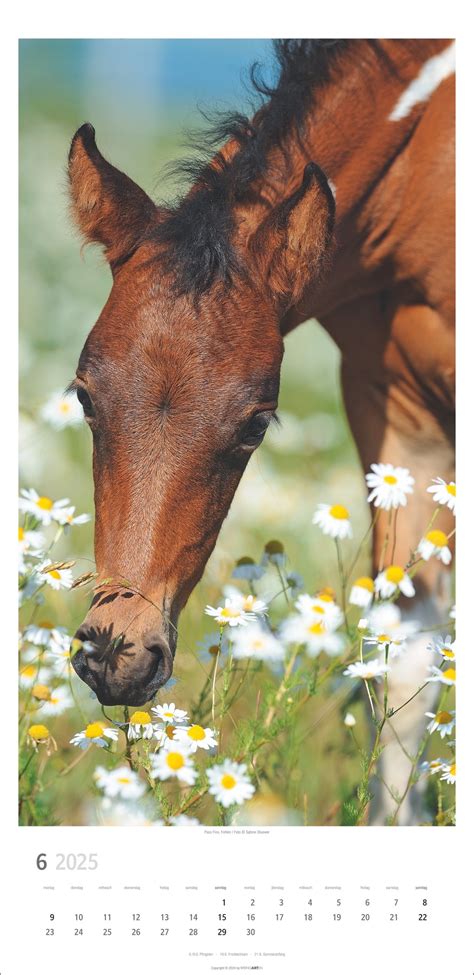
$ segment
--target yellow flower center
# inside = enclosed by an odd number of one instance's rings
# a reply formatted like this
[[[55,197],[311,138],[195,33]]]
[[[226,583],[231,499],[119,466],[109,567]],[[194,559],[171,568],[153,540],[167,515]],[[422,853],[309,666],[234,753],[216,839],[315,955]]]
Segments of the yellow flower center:
[[[20,525],[18,528],[18,539],[19,541],[23,541],[24,537],[24,530]]]
[[[403,568],[395,565],[390,565],[385,571],[385,576],[388,581],[393,583],[397,585],[401,582],[405,574]]]
[[[64,400],[62,400],[59,405],[59,411],[65,414],[67,414],[71,412],[71,405],[68,401]]]
[[[85,737],[89,739],[93,739],[101,737],[103,734],[104,729],[104,725],[100,722],[89,723],[85,731]]]
[[[36,673],[37,668],[34,664],[31,664],[27,665],[21,669],[21,675],[24,677],[28,678],[33,677]]]
[[[449,659],[454,659],[455,655],[455,652],[449,647],[443,647],[441,650],[442,655],[446,658]]]
[[[330,602],[334,602],[335,596],[334,590],[329,587],[326,587],[317,594],[317,598],[322,601]]]
[[[452,717],[450,713],[446,711],[441,711],[436,714],[436,723],[440,725],[444,725],[450,723],[452,719]]]
[[[374,582],[372,578],[368,577],[360,577],[355,581],[354,585],[361,588],[365,589],[372,593],[374,590]]]
[[[318,622],[314,622],[316,623],[311,624],[309,628],[310,633],[315,635],[319,635],[324,633],[324,629],[322,623]]]
[[[130,778],[129,778],[125,776],[121,776],[123,777],[118,777],[117,781],[122,784],[128,784],[131,782]]]
[[[456,775],[456,763],[453,763],[450,767],[450,769],[449,770],[451,775],[455,777]]]
[[[44,620],[39,622],[38,627],[44,629],[53,629],[54,627],[54,623],[48,620]]]
[[[37,700],[42,700],[44,701],[50,699],[51,695],[50,690],[46,685],[38,684],[33,687],[32,694]]]
[[[312,607],[313,612],[318,613],[322,615],[324,615],[326,611],[324,607],[320,606],[321,605],[314,604]]]
[[[450,482],[452,483],[446,485],[446,489],[448,493],[452,496],[456,497],[456,485],[454,482]]]
[[[53,502],[50,498],[46,497],[40,497],[36,503],[37,507],[43,510],[51,510],[53,506]]]
[[[232,607],[225,607],[220,609],[221,610],[219,615],[224,618],[235,618],[239,616],[239,611],[231,608]]]
[[[46,726],[39,724],[30,726],[29,731],[29,736],[36,741],[40,741],[49,738],[49,731]]]
[[[264,643],[262,639],[257,638],[253,640],[252,644],[252,648],[255,652],[264,648]]]
[[[244,610],[247,611],[251,611],[256,601],[256,597],[250,594],[245,599],[243,605]]]
[[[187,733],[190,738],[195,741],[200,741],[205,739],[205,732],[203,728],[199,725],[194,725],[189,728]]]
[[[391,639],[389,635],[383,633],[378,635],[377,640],[379,643],[386,644],[391,642]]]
[[[173,771],[177,771],[184,766],[184,758],[182,754],[178,752],[169,752],[166,758],[166,761],[168,765]]]
[[[226,789],[231,789],[235,787],[237,783],[235,777],[228,773],[227,773],[222,776],[221,781],[221,786]]]
[[[383,479],[386,484],[392,485],[397,484],[397,478],[393,475],[385,475]]]
[[[149,713],[142,711],[137,711],[132,715],[130,719],[130,723],[133,724],[142,725],[149,724],[151,719]]]
[[[337,520],[345,520],[349,519],[349,512],[344,506],[336,504],[329,509],[329,515]]]
[[[447,536],[443,531],[439,530],[432,530],[425,535],[426,541],[431,543],[438,548],[442,548],[448,545],[448,540]]]
[[[47,574],[48,574],[53,578],[57,580],[61,579],[60,571],[54,569],[49,571],[47,569]]]
[[[455,669],[451,667],[452,668],[447,668],[446,670],[442,671],[443,675],[450,680],[455,681],[456,679],[456,671]]]

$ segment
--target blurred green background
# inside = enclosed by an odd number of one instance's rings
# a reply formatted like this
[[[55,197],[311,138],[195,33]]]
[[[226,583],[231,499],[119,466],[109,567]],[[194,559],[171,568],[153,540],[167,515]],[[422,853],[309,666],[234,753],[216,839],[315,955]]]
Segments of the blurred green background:
[[[196,106],[249,109],[242,74],[254,59],[264,60],[272,72],[270,41],[27,41],[20,44],[21,260],[21,484],[53,498],[69,496],[79,511],[93,512],[90,433],[85,426],[55,431],[38,418],[38,410],[52,392],[62,388],[72,379],[80,350],[106,299],[111,283],[110,271],[97,250],[82,248],[68,216],[65,170],[69,141],[84,120],[93,122],[101,151],[156,199],[168,199],[177,189],[160,176],[163,166],[182,152],[183,130],[201,123]],[[355,527],[355,541],[344,546],[351,553],[369,521],[363,479],[342,406],[337,349],[318,324],[311,320],[287,338],[280,397],[281,428],[273,427],[248,467],[203,578],[182,615],[175,676],[180,680],[172,696],[182,705],[194,695],[203,674],[188,649],[213,628],[202,608],[217,601],[236,559],[247,554],[259,560],[264,542],[277,537],[284,543],[292,567],[303,575],[307,592],[337,582],[334,544],[310,523],[317,502],[342,503],[349,508]],[[326,703],[317,699],[304,720],[310,733],[294,764],[295,790],[310,790],[310,822],[324,822],[331,805],[352,788],[360,773],[338,710],[321,720]],[[83,617],[89,597],[81,591],[47,595],[57,621],[73,630]],[[93,567],[92,524],[77,528],[63,545],[62,555],[79,559],[76,575]],[[84,822],[77,799],[88,758],[63,789],[61,821]],[[71,713],[56,721],[62,738],[79,728]],[[354,706],[360,717],[362,741],[367,733],[362,705]],[[86,690],[85,707],[95,712]]]

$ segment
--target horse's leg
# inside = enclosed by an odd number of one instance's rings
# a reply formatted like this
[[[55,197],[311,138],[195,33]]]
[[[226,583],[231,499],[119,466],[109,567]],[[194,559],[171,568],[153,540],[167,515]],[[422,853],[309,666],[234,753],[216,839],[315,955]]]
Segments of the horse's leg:
[[[453,479],[454,455],[452,437],[453,409],[452,371],[453,350],[451,337],[433,311],[420,305],[397,304],[378,297],[361,301],[323,322],[341,347],[343,389],[348,417],[366,473],[373,462],[384,462],[409,468],[415,479],[414,494],[409,496],[407,507],[398,510],[395,539],[393,515],[389,545],[384,552],[388,526],[388,513],[379,513],[374,532],[373,564],[376,573],[381,563],[405,565],[410,555],[427,529],[435,509],[431,495],[426,490],[433,477],[440,476],[449,481]],[[438,685],[431,683],[385,725],[382,735],[383,750],[372,790],[374,797],[370,811],[370,822],[383,825],[395,812],[397,824],[417,824],[422,818],[422,780],[404,799],[399,810],[389,790],[400,796],[404,796],[412,767],[409,756],[415,756],[427,722],[424,712],[433,710],[439,693]],[[418,564],[414,580],[416,597],[398,601],[405,619],[417,620],[423,632],[410,640],[408,652],[393,662],[389,683],[389,708],[400,708],[424,682],[429,664],[435,662],[427,649],[433,629],[447,621],[450,602],[449,571],[434,557]],[[449,533],[454,527],[453,514],[443,507],[437,516],[436,527]]]

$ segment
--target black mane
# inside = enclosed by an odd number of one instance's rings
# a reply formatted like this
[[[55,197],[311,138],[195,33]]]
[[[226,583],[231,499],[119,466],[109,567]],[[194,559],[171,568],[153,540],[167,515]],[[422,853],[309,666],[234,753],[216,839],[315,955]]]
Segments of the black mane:
[[[251,91],[258,101],[254,109],[258,113],[253,123],[241,113],[221,113],[214,116],[207,131],[192,141],[194,155],[171,166],[172,175],[184,177],[198,188],[192,193],[187,193],[171,208],[166,211],[163,220],[153,232],[153,240],[165,245],[167,267],[173,274],[178,293],[200,295],[207,291],[217,279],[228,285],[241,269],[232,245],[233,204],[251,199],[252,184],[265,171],[269,150],[276,146],[282,147],[289,134],[303,135],[305,119],[315,87],[324,87],[341,55],[352,42],[341,40],[279,40],[274,42],[274,51],[279,71],[276,83],[272,86],[262,78],[259,64],[254,64],[250,70]],[[230,138],[236,139],[241,147],[229,162],[215,149]]]

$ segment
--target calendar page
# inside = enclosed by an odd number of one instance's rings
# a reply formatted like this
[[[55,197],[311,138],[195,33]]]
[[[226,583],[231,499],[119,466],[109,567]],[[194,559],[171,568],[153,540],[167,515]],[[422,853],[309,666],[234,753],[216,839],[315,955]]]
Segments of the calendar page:
[[[197,11],[188,4],[173,12],[115,11],[113,24],[102,8],[65,13],[52,4],[46,12],[26,7],[7,49],[19,69],[19,413],[18,570],[19,626],[13,617],[6,669],[0,975],[79,973],[117,968],[195,973],[234,972],[414,973],[443,968],[463,975],[474,971],[470,923],[472,854],[466,607],[469,569],[455,579],[456,540],[454,265],[456,21],[416,12],[377,21],[372,9],[279,16],[276,11]],[[456,600],[461,608],[461,698],[457,709]],[[457,802],[456,741],[464,757]],[[14,556],[3,565],[11,582]],[[315,40],[313,33],[350,35]]]

